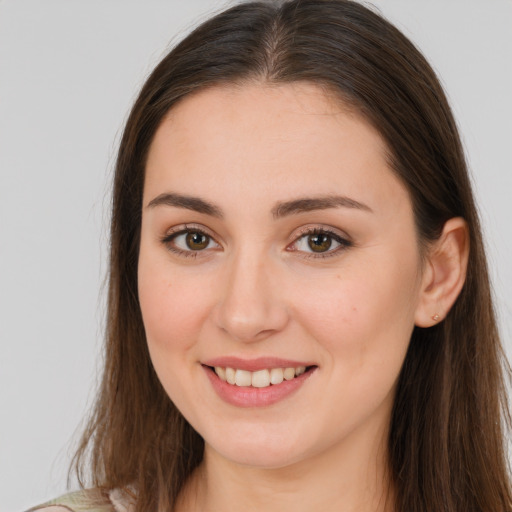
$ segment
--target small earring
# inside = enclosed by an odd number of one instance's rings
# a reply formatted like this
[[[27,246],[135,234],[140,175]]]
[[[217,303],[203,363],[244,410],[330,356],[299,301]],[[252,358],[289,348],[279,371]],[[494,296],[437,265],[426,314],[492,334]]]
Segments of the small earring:
[[[432,316],[432,320],[436,322],[440,319],[439,313],[438,315],[436,312],[436,314]]]

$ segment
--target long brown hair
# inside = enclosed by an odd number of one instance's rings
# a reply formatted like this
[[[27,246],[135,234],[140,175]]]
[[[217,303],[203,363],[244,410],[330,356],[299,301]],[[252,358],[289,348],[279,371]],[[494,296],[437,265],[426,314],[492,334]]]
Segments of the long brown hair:
[[[108,311],[103,381],[94,411],[75,458],[77,474],[83,480],[88,462],[93,485],[106,489],[133,485],[137,493],[137,511],[172,509],[185,481],[202,460],[204,442],[178,411],[161,386],[150,362],[138,300],[137,271],[145,161],[152,138],[166,113],[186,95],[217,84],[252,81],[279,83],[309,81],[327,88],[371,122],[387,143],[390,166],[408,189],[413,204],[419,243],[425,246],[438,237],[446,220],[460,215],[468,222],[470,251],[466,282],[456,303],[444,321],[430,329],[415,328],[399,380],[391,424],[388,453],[397,512],[510,511],[512,502],[503,436],[510,423],[503,374],[506,365],[497,330],[480,227],[457,128],[445,96],[433,70],[413,44],[386,20],[358,3],[348,0],[294,0],[290,1],[247,3],[233,7],[200,25],[162,60],[144,85],[128,119],[119,149],[113,193]]]

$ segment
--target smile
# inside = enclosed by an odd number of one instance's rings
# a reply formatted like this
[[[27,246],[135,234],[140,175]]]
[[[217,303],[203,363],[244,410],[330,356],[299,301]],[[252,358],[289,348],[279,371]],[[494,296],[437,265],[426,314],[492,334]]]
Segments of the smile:
[[[305,373],[306,366],[279,368],[264,369],[252,372],[247,370],[216,366],[214,370],[218,377],[223,381],[229,384],[241,387],[245,387],[264,388],[273,385],[280,385],[284,380],[289,381]]]
[[[277,403],[296,393],[303,385],[318,369],[317,365],[306,365],[302,363],[267,358],[251,361],[245,361],[235,358],[224,358],[216,361],[201,364],[213,389],[220,398],[229,404],[239,407],[266,407]]]

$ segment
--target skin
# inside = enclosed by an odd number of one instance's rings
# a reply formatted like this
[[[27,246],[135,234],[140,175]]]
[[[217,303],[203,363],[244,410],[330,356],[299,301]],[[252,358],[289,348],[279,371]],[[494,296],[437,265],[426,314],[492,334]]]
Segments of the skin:
[[[386,146],[377,132],[362,118],[316,86],[305,83],[275,86],[256,83],[212,88],[187,97],[171,110],[157,131],[148,156],[144,191],[139,270],[139,296],[151,359],[166,392],[205,441],[205,458],[182,494],[178,510],[291,510],[388,511],[393,496],[386,475],[386,441],[396,384],[414,325],[432,326],[431,316],[437,312],[443,315],[456,295],[460,277],[449,282],[450,297],[444,300],[452,267],[461,269],[460,247],[464,247],[463,224],[457,223],[444,235],[453,254],[440,250],[439,271],[435,260],[421,259],[409,194],[386,163]],[[268,407],[240,408],[222,401],[212,388],[201,362],[218,356],[234,356],[246,359],[269,356],[312,362],[318,367],[296,393]],[[364,207],[334,206],[276,216],[276,204],[303,198],[324,198],[335,194],[359,202]],[[215,206],[215,215],[176,205],[150,203],[163,193],[197,197]],[[328,252],[314,253],[308,244],[307,229],[327,230],[348,243],[333,242]],[[207,248],[191,251],[180,231],[201,229],[209,235]]]

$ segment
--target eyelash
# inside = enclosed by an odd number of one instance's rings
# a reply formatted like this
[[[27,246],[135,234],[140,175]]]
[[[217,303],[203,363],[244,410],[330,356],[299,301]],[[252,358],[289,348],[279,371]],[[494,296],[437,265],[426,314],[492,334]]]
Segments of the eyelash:
[[[312,228],[304,228],[291,244],[291,245],[295,245],[303,238],[315,235],[326,235],[340,245],[334,249],[319,253],[309,252],[304,252],[304,258],[309,258],[313,259],[322,258],[327,258],[336,256],[341,252],[353,246],[353,242],[343,237],[338,233],[328,228],[321,228],[316,227]]]
[[[207,237],[211,240],[217,243],[212,235],[202,228],[191,225],[184,225],[182,228],[169,234],[162,238],[162,243],[166,246],[168,250],[180,256],[188,258],[197,258],[200,254],[201,250],[184,250],[180,249],[172,244],[173,242],[178,236],[186,234],[195,233]]]
[[[344,238],[337,233],[327,228],[304,228],[294,240],[287,248],[291,253],[297,251],[297,249],[288,249],[289,246],[297,245],[300,240],[306,237],[316,235],[326,235],[340,245],[334,249],[319,253],[301,251],[304,258],[308,259],[327,258],[335,256],[340,252],[345,250],[353,246],[353,242]],[[161,241],[170,251],[182,257],[191,258],[196,258],[206,249],[200,250],[183,250],[176,247],[173,242],[178,236],[192,233],[201,235],[206,237],[211,241],[218,245],[213,236],[208,232],[200,227],[185,225],[180,229],[164,236]]]

